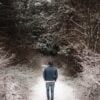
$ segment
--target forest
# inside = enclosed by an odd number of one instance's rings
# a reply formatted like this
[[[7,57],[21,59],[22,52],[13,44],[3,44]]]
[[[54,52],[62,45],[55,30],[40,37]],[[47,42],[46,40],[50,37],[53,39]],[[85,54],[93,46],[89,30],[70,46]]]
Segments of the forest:
[[[100,100],[100,93],[99,95],[100,89],[100,0],[0,0],[0,89],[1,87],[0,94],[0,100],[33,100],[34,99],[29,99],[26,95],[29,91],[28,87],[32,85],[31,81],[34,82],[34,78],[35,70],[39,74],[41,64],[46,64],[48,60],[52,60],[57,67],[62,70],[65,77],[69,77],[68,80],[75,84],[76,88],[76,95],[79,95],[78,99],[71,99],[74,100]],[[14,90],[20,88],[21,93],[25,91],[22,98],[22,94],[20,99],[18,99],[18,91],[13,93],[14,92],[8,92]],[[10,88],[10,83],[16,83],[15,88],[14,86]],[[31,82],[25,83],[26,79]],[[24,76],[26,72],[29,75]],[[16,74],[19,73],[19,76]],[[23,81],[25,84],[23,84],[22,85]],[[71,85],[74,86],[74,84]],[[81,93],[78,92],[81,91]]]

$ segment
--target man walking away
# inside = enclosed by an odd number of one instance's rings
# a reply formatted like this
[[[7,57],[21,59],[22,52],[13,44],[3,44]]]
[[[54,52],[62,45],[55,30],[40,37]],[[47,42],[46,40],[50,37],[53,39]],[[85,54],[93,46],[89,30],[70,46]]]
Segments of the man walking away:
[[[44,79],[46,82],[47,98],[48,100],[54,100],[54,89],[55,83],[58,77],[58,72],[56,68],[54,67],[53,62],[48,62],[48,67],[44,69],[43,75]],[[50,99],[50,98],[51,98],[52,99]]]

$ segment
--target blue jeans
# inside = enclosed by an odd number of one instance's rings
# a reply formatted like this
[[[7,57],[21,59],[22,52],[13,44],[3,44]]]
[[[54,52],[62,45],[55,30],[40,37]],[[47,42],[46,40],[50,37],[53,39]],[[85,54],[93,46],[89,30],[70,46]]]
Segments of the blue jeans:
[[[54,100],[54,90],[55,82],[46,82],[46,86],[47,94],[47,99],[49,100]],[[50,98],[51,96],[51,99]]]

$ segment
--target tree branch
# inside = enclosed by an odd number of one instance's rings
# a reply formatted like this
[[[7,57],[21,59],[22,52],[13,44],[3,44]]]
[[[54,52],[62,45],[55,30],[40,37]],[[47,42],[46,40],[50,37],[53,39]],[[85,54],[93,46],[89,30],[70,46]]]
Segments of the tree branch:
[[[68,30],[77,31],[77,32],[82,34],[80,35],[88,36],[79,30],[77,29],[67,29]]]
[[[79,27],[85,30],[87,29],[85,28],[76,22],[72,19],[69,20]]]

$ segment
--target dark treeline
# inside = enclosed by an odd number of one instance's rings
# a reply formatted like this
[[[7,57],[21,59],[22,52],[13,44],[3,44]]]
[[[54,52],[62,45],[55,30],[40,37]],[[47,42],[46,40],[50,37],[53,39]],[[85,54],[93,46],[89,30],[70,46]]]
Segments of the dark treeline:
[[[3,49],[3,50],[8,52],[8,56],[13,53],[17,56],[13,59],[18,62],[23,62],[23,60],[28,63],[29,56],[33,56],[31,55],[33,51],[33,50],[37,50],[43,54],[48,55],[62,55],[67,56],[69,52],[69,48],[70,49],[77,52],[76,55],[79,53],[82,54],[83,50],[87,47],[93,51],[93,52],[97,52],[100,53],[100,5],[100,1],[98,0],[51,0],[51,2],[48,2],[45,0],[0,0],[0,45]]]
[[[76,44],[80,42],[80,44],[82,43],[87,46],[91,49],[96,52],[100,52],[99,49],[99,45],[100,39],[99,41],[100,33],[99,35],[100,28],[99,30],[100,24],[100,10],[99,12],[100,5],[100,1],[98,0],[88,0],[90,1],[84,0],[85,1],[79,0],[52,0],[50,4],[46,1],[26,0],[6,0],[8,1],[1,0],[0,3],[0,36],[4,38],[5,35],[5,38],[10,41],[8,42],[10,43],[6,42],[8,46],[9,48],[9,45],[16,47],[18,46],[22,46],[26,47],[30,45],[34,45],[35,43],[35,47],[44,48],[45,50],[48,49],[57,49],[55,52],[57,52],[61,49],[58,49],[61,46],[67,46],[71,44],[72,42],[72,45]],[[2,40],[1,38],[1,43],[6,41],[7,40],[3,41]]]

